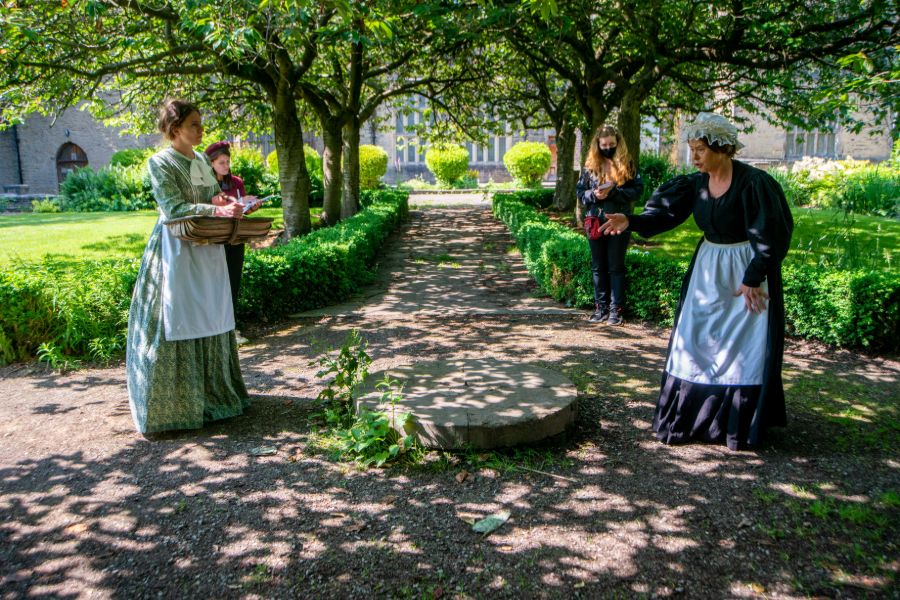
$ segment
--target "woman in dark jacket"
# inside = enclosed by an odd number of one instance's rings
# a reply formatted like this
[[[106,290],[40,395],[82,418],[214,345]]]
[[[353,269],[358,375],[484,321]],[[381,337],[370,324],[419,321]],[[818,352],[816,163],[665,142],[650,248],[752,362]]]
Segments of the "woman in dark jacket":
[[[598,219],[601,224],[608,213],[630,214],[634,203],[642,195],[643,183],[635,170],[627,148],[621,136],[615,128],[605,125],[599,128],[594,137],[577,188],[577,194],[582,211],[581,219],[585,219],[589,245],[591,251],[595,309],[588,321],[600,323],[607,322],[611,325],[623,324],[623,311],[625,304],[625,254],[630,238],[630,233],[613,237],[597,235],[597,227],[591,228],[591,219]]]
[[[205,153],[209,158],[215,176],[223,195],[222,201],[214,200],[213,204],[235,201],[245,203],[257,200],[255,196],[247,196],[243,181],[239,176],[232,174],[230,164],[230,143],[226,141],[220,141],[212,144],[206,148]],[[224,244],[225,254],[228,271],[234,315],[237,315],[237,303],[239,295],[245,252],[245,246],[242,242],[238,244]],[[239,331],[235,330],[237,340],[239,345],[249,341],[241,335]],[[257,209],[251,207],[245,214],[250,214]]]
[[[785,400],[781,374],[785,323],[781,264],[789,248],[794,223],[782,189],[770,175],[732,158],[741,146],[735,126],[719,115],[702,113],[682,131],[691,148],[692,159],[699,172],[677,177],[657,188],[640,215],[608,214],[602,232],[614,235],[631,229],[645,237],[673,229],[692,215],[703,234],[683,282],[653,426],[658,438],[667,444],[697,440],[724,443],[733,451],[758,445],[768,427],[786,424]]]

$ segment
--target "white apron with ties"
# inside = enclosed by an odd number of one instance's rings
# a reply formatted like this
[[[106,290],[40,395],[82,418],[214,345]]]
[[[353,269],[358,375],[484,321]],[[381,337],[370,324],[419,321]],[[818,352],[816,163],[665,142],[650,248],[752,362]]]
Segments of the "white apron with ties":
[[[717,244],[704,240],[699,248],[679,320],[673,335],[672,346],[665,369],[668,373],[683,380],[701,384],[734,386],[762,384],[768,331],[768,308],[760,313],[748,312],[743,295],[734,296],[740,286],[747,266],[754,256],[749,241],[733,244]],[[767,292],[767,284],[763,281],[761,288]]]
[[[235,325],[227,267],[223,246],[218,244],[199,245],[180,240],[169,233],[168,227],[163,226],[161,235],[163,274],[162,290],[164,335],[166,341],[178,341],[222,334],[234,329]]]

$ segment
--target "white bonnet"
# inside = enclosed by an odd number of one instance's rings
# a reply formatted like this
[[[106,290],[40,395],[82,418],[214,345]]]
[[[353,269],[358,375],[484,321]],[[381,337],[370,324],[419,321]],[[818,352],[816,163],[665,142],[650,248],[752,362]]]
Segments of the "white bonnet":
[[[737,150],[745,147],[738,139],[738,130],[730,121],[721,115],[701,111],[697,116],[694,121],[684,126],[681,137],[683,141],[705,138],[709,144],[715,143],[721,146],[726,145],[733,145]]]

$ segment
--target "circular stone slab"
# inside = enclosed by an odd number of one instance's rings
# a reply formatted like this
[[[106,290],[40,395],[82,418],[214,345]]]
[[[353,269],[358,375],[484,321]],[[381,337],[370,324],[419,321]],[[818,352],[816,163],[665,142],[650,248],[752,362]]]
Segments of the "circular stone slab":
[[[413,417],[407,427],[406,434],[414,434],[421,445],[431,448],[454,449],[469,447],[481,449],[511,446],[538,441],[562,432],[575,418],[576,388],[566,377],[555,371],[527,364],[503,362],[490,358],[424,363],[414,363],[371,374],[361,387],[356,406],[391,413],[391,405],[383,403],[381,393],[375,387],[387,374],[403,386],[401,399],[395,404],[395,414],[411,413]]]

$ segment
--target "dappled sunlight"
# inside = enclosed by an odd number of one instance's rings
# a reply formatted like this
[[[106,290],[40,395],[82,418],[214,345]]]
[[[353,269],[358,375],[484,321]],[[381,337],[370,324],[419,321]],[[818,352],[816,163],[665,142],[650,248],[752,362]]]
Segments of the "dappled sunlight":
[[[584,314],[537,297],[517,254],[503,254],[509,239],[480,213],[459,214],[468,229],[453,243],[417,247],[403,237],[392,242],[404,253],[387,255],[377,283],[358,300],[328,313],[304,314],[239,350],[252,405],[243,416],[147,441],[133,432],[121,366],[69,374],[9,371],[0,381],[0,394],[7,399],[0,425],[0,556],[7,595],[65,596],[76,586],[101,597],[134,597],[137,586],[146,596],[179,597],[205,588],[211,597],[298,597],[313,589],[323,597],[427,597],[439,588],[443,597],[675,597],[794,597],[889,593],[897,566],[887,554],[896,533],[900,463],[896,456],[897,363],[810,352],[789,340],[785,371],[789,423],[753,452],[732,452],[718,445],[664,446],[650,429],[667,345],[667,331],[635,324],[585,331]],[[364,471],[330,456],[312,415],[321,409],[315,399],[326,383],[310,362],[341,343],[352,328],[370,343],[371,372],[408,373],[415,363],[460,364],[443,380],[427,373],[409,377],[403,394],[432,393],[431,409],[460,401],[454,387],[492,382],[474,402],[487,408],[522,393],[524,397],[494,411],[514,418],[539,410],[534,396],[566,397],[549,383],[547,371],[567,380],[577,401],[578,417],[561,435],[527,448],[430,454],[419,464]],[[509,510],[509,520],[488,536],[473,531],[471,522]],[[485,260],[484,244],[492,244],[500,255],[494,264]],[[40,431],[26,431],[19,425],[40,418]],[[431,227],[450,213],[433,212],[426,222]],[[253,456],[264,445],[275,449],[271,456]],[[515,374],[489,364],[519,365]],[[442,295],[451,279],[456,293]]]

